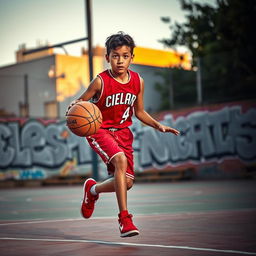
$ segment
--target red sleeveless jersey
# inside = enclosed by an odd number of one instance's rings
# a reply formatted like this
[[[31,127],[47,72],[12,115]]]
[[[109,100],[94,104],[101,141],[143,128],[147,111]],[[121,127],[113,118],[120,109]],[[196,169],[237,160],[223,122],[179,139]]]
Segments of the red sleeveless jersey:
[[[102,128],[124,128],[130,126],[132,123],[132,119],[134,104],[140,91],[140,78],[138,73],[128,70],[129,76],[129,81],[126,83],[122,83],[116,80],[112,75],[110,70],[106,70],[98,75],[102,82],[101,94],[98,100],[93,102],[98,106],[102,113],[103,119]]]

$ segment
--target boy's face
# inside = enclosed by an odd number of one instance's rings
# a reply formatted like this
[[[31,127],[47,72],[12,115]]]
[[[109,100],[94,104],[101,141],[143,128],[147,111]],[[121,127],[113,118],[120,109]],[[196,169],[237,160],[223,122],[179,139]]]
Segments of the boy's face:
[[[106,55],[106,59],[108,63],[110,63],[112,70],[112,71],[118,75],[120,75],[126,73],[133,58],[133,56],[131,53],[131,48],[125,45],[123,46],[117,47],[116,49],[112,50],[111,50],[109,55]]]

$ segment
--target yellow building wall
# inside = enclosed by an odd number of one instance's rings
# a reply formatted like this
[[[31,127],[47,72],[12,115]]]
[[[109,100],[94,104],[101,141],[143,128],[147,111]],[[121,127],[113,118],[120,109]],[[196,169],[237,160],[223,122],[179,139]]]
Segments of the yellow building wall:
[[[134,50],[134,57],[133,64],[145,65],[150,66],[169,68],[180,67],[187,70],[191,69],[191,58],[190,54],[186,53],[180,53],[173,51],[160,50],[148,48],[138,47],[137,46]]]
[[[57,54],[56,56],[55,73],[56,81],[57,101],[63,101],[67,98],[71,97],[75,95],[83,88],[87,88],[90,82],[88,58],[88,56],[78,57],[71,56],[65,55],[61,55]],[[94,74],[100,73],[103,69],[103,57],[96,56],[93,58]]]

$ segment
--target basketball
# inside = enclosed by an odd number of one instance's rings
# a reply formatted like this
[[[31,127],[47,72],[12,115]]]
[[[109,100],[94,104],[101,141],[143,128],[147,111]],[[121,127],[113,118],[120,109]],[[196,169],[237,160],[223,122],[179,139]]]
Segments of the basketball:
[[[75,135],[79,136],[84,137],[92,135],[96,133],[100,127],[102,123],[102,116],[101,112],[98,107],[94,104],[90,102],[86,101],[80,101],[73,105],[68,111],[66,117],[66,123],[68,127]]]

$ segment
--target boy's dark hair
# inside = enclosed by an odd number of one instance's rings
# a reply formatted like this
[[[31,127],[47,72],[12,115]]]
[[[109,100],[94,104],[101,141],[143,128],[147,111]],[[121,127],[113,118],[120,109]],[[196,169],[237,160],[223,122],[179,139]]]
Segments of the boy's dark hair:
[[[133,49],[135,48],[135,44],[133,38],[129,35],[124,33],[124,32],[121,31],[116,34],[114,34],[110,36],[106,39],[106,43],[105,44],[107,51],[107,55],[109,55],[111,50],[115,50],[118,47],[126,45],[126,46],[130,47],[131,51],[131,54],[133,54]]]

